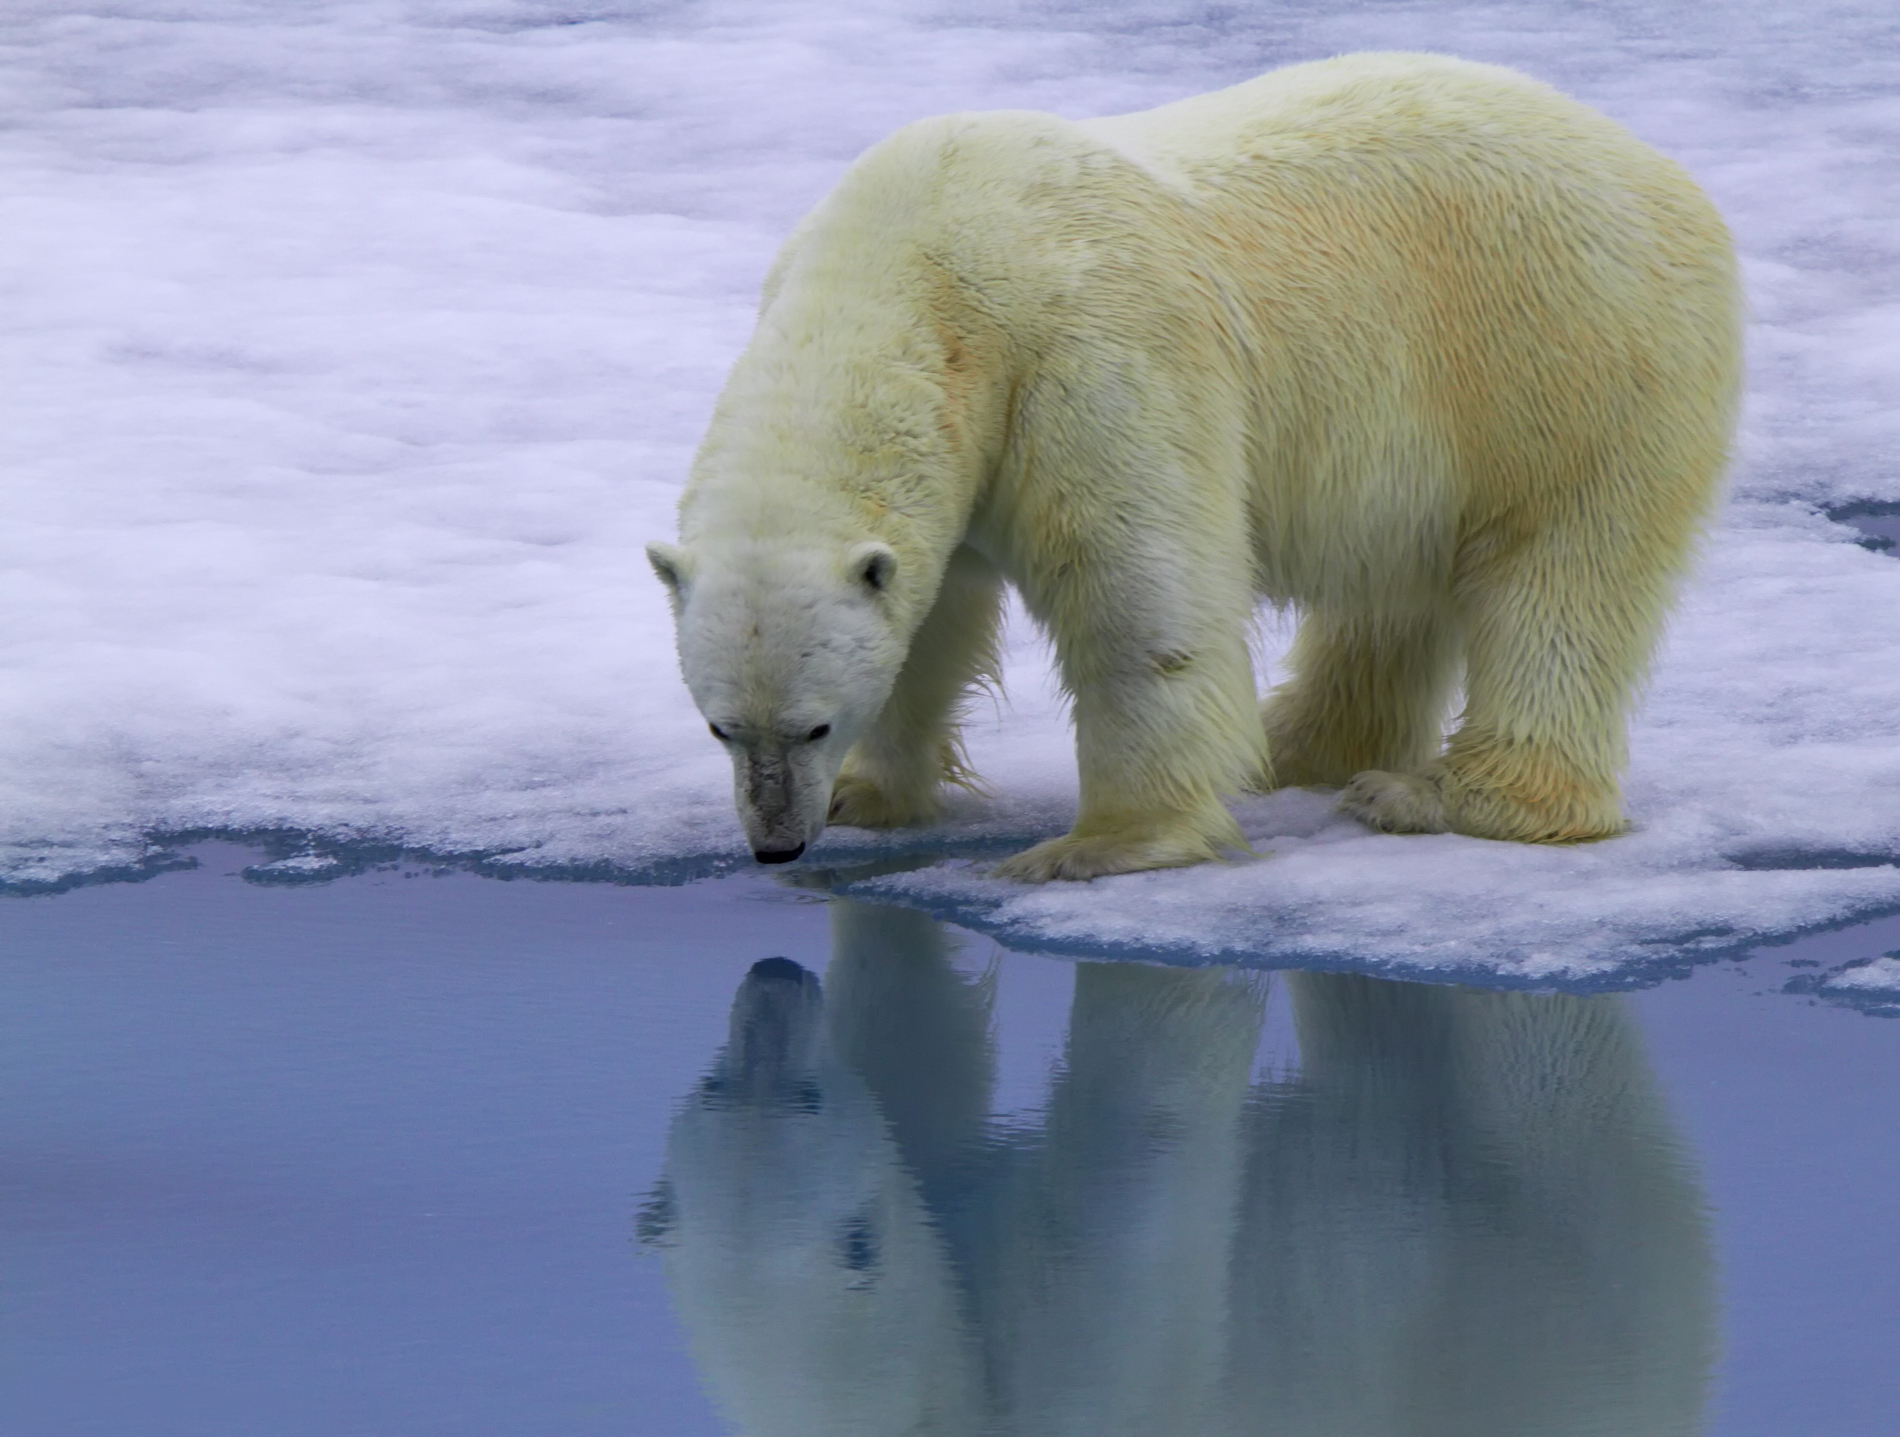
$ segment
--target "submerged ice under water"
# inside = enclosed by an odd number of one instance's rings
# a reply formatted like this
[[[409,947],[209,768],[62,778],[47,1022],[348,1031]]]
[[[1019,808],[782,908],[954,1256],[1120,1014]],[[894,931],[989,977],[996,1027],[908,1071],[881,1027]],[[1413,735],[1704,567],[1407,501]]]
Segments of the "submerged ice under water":
[[[1658,11],[1639,3],[1207,7],[1164,0],[1094,5],[546,2],[542,0],[370,0],[285,7],[254,0],[20,1],[0,23],[0,208],[7,225],[6,514],[0,540],[0,875],[18,889],[164,863],[164,833],[294,832],[277,876],[319,876],[363,842],[647,879],[713,871],[741,853],[723,764],[676,679],[667,613],[638,548],[671,532],[673,498],[776,241],[864,146],[922,113],[1022,106],[1078,117],[1141,108],[1344,49],[1429,48],[1525,68],[1605,110],[1690,168],[1733,222],[1752,300],[1751,389],[1731,504],[1708,544],[1633,730],[1629,837],[1576,850],[1370,835],[1303,792],[1240,805],[1258,862],[1023,891],[987,881],[969,856],[848,881],[1037,943],[1096,951],[1499,965],[1523,977],[1608,970],[1667,951],[1710,951],[1900,906],[1900,565],[1826,514],[1882,515],[1897,502],[1900,212],[1889,161],[1900,135],[1900,20],[1876,3]],[[828,834],[814,863],[995,853],[1061,830],[1075,802],[1068,734],[1042,645],[1019,621],[1010,634],[1006,701],[974,719],[970,746],[995,795],[924,835]],[[1264,627],[1264,682],[1287,635]]]

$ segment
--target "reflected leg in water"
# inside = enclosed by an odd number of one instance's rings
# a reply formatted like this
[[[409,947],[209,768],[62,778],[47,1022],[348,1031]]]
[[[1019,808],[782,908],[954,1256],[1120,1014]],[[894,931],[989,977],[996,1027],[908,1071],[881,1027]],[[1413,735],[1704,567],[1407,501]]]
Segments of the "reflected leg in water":
[[[995,988],[994,969],[977,979],[966,978],[953,964],[954,947],[942,925],[916,911],[834,898],[831,902],[832,957],[825,979],[827,1028],[839,1061],[863,1080],[879,1105],[906,1168],[916,1179],[929,1210],[941,1221],[958,1211],[972,1180],[989,1114],[995,1065],[990,1033]]]
[[[1698,1431],[1716,1343],[1713,1269],[1700,1187],[1662,1104],[1622,999],[1502,993],[1323,974],[1290,975],[1302,1058],[1299,1076],[1262,1089],[1250,1111],[1250,1164],[1236,1265],[1230,1401],[1234,1433],[1353,1437],[1686,1437]]]
[[[1260,1034],[1265,986],[1256,974],[1086,962],[1077,967],[1066,1054],[1039,1134],[1024,1134],[1021,1154],[988,1202],[993,1216],[978,1289],[981,1324],[1002,1432],[1126,1437],[1216,1432],[1227,1324],[1229,1259],[1242,1167],[1238,1138],[1251,1062]]]

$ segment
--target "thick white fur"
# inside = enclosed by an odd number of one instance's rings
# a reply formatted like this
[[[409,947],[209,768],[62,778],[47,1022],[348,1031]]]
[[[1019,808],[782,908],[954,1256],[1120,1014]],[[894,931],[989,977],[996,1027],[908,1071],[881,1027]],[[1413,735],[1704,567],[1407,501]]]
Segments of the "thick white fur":
[[[831,821],[871,825],[927,821],[944,783],[963,781],[954,734],[959,697],[991,667],[1000,589],[1007,579],[1051,633],[1074,706],[1082,795],[1074,830],[1003,865],[1032,881],[1195,862],[1241,842],[1222,796],[1272,784],[1346,785],[1344,806],[1378,828],[1564,842],[1617,833],[1627,710],[1724,463],[1739,375],[1739,303],[1725,227],[1684,172],[1602,116],[1514,72],[1435,56],[1367,53],[1308,65],[1142,114],[1076,124],[1033,112],[957,115],[916,123],[868,152],[791,238],[769,278],[758,329],[720,400],[681,507],[682,548],[655,545],[655,564],[675,592],[685,677],[708,719],[731,735],[742,815],[761,855],[785,857]],[[1246,636],[1259,595],[1301,609],[1290,677],[1258,708]],[[1465,710],[1441,753],[1441,723],[1462,669]]]

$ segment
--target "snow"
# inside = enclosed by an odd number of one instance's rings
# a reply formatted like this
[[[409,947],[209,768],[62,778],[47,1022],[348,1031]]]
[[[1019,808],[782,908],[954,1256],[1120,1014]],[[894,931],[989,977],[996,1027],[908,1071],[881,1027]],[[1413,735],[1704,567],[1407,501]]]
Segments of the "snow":
[[[1900,565],[1821,513],[1899,500],[1900,238],[1900,22],[1886,5],[1440,4],[1208,8],[1164,1],[1040,5],[710,0],[169,0],[16,0],[0,23],[0,204],[6,464],[0,558],[0,876],[21,889],[163,864],[170,834],[277,833],[273,877],[323,877],[352,842],[392,843],[531,868],[678,879],[738,858],[725,763],[678,685],[665,606],[638,550],[672,531],[671,503],[776,241],[861,149],[911,117],[954,109],[1041,108],[1076,117],[1147,107],[1295,61],[1358,48],[1431,48],[1528,69],[1609,112],[1691,168],[1732,219],[1753,299],[1751,395],[1731,505],[1676,622],[1633,736],[1629,837],[1576,850],[1370,835],[1302,792],[1240,805],[1258,861],[1029,891],[984,879],[978,858],[1061,830],[1074,801],[1073,759],[1039,639],[1014,627],[1005,705],[980,713],[971,740],[995,793],[936,832],[890,838],[838,830],[813,855],[848,886],[925,903],[1033,947],[1491,969],[1530,981],[1719,950],[1900,905]]]
[[[1854,989],[1900,997],[1900,955],[1889,954],[1831,975],[1823,986],[1828,989]]]
[[[1818,973],[1796,975],[1784,985],[1784,992],[1810,995],[1827,1003],[1879,1016],[1900,1017],[1900,952],[1891,952],[1869,959],[1861,959],[1838,965]]]

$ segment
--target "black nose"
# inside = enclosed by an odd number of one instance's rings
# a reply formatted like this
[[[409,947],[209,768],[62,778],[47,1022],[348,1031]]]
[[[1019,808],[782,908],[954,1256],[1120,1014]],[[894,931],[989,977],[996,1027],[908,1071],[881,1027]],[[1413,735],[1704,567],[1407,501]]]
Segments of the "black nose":
[[[750,976],[759,980],[802,983],[809,975],[800,964],[783,957],[772,957],[757,961],[750,970]]]
[[[790,862],[800,857],[805,849],[805,845],[801,843],[792,848],[775,850],[769,849],[755,849],[755,858],[759,863],[772,864]]]

